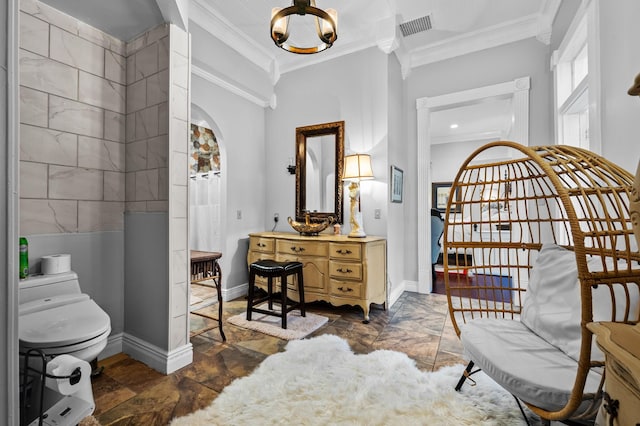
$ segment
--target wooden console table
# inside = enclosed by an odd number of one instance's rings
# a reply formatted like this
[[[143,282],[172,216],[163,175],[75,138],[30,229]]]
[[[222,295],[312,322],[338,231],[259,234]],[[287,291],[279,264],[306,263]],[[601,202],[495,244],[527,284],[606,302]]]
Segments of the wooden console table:
[[[596,336],[597,345],[604,351],[606,357],[605,364],[605,373],[604,398],[596,424],[621,426],[634,425],[640,425],[640,324],[634,325],[620,323],[601,322],[587,324],[587,326]]]
[[[218,261],[222,256],[221,252],[209,252],[190,250],[191,268],[191,284],[196,283],[216,288],[218,307],[218,316],[217,318],[207,314],[193,311],[193,314],[208,318],[217,321],[219,330],[223,341],[226,341],[226,337],[223,331],[222,322],[222,310],[223,312],[221,291],[222,273]],[[215,326],[198,331],[201,333],[215,328]]]
[[[271,259],[279,261],[298,261],[303,263],[305,302],[311,302],[320,300],[328,302],[335,306],[348,305],[360,306],[364,312],[364,320],[368,323],[371,303],[387,305],[386,239],[379,237],[351,238],[340,235],[321,234],[317,236],[302,236],[296,233],[272,232],[250,233],[250,242],[247,260],[248,264],[261,259]],[[287,292],[291,298],[297,300],[297,283],[293,280],[288,285]],[[257,279],[255,284],[266,289],[266,280]]]

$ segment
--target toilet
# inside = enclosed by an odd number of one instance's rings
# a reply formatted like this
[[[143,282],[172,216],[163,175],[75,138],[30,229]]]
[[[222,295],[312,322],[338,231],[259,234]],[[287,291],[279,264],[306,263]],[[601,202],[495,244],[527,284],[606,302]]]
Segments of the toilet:
[[[65,353],[90,363],[95,360],[106,346],[111,329],[109,316],[87,295],[81,292],[77,274],[72,271],[56,274],[31,276],[19,282],[19,342],[20,352],[24,353],[30,349],[38,349],[49,358]]]
[[[71,270],[63,273],[31,276],[19,282],[19,341],[21,372],[21,424],[36,425],[44,418],[47,425],[70,426],[79,424],[80,420],[93,413],[95,409],[90,377],[98,372],[96,359],[106,346],[111,329],[109,316],[86,294],[81,293],[77,274]],[[58,392],[49,388],[49,378],[44,387],[41,374],[47,364],[55,365],[53,359],[61,355],[70,355],[77,358],[76,362],[85,364],[88,375],[78,385],[77,390],[71,394]],[[71,359],[68,357],[60,357],[59,359]]]

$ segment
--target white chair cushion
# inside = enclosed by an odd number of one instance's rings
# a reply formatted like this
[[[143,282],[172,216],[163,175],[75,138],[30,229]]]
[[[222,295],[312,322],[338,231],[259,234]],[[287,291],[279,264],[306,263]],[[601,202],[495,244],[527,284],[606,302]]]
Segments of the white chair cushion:
[[[577,268],[574,253],[554,244],[544,244],[533,266],[521,316],[522,323],[547,342],[563,351],[568,355],[577,360],[579,353],[581,337],[580,317],[581,313],[581,300],[577,276]]]
[[[529,285],[520,320],[536,334],[577,361],[579,359],[581,339],[581,306],[580,285],[577,275],[577,267],[574,253],[554,244],[544,244],[541,249],[532,269]],[[605,285],[592,291],[594,321],[611,321],[612,305],[609,290]],[[618,319],[622,316],[626,300],[622,286],[616,286],[614,291],[616,295]],[[637,312],[639,297],[637,288],[631,287],[630,292],[632,312]],[[602,270],[602,263],[599,257],[588,261],[588,266],[591,271]],[[604,356],[593,340],[591,360],[604,360]]]
[[[460,327],[461,331],[460,338],[467,356],[491,378],[515,396],[526,402],[548,410],[557,410],[565,406],[569,399],[577,371],[577,362],[537,335],[518,320],[486,318],[469,321]],[[585,392],[596,392],[602,375],[592,370],[587,377]],[[586,409],[588,403],[583,403],[579,411]]]

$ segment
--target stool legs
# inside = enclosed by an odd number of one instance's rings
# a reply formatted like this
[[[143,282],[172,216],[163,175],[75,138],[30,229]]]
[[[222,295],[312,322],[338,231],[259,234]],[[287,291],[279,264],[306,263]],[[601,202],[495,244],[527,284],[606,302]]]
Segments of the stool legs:
[[[287,329],[287,274],[283,273],[280,278],[281,290],[281,310],[282,316],[281,320],[283,329]]]
[[[306,317],[306,313],[304,295],[304,291],[303,274],[302,270],[299,270],[297,274],[298,289],[299,299],[299,307],[301,314],[302,317]]]
[[[254,293],[255,279],[256,273],[254,270],[250,270],[249,281],[249,285],[247,299],[247,303],[248,308],[246,313],[246,317],[247,321],[251,321],[252,311],[251,307],[253,306]]]
[[[267,289],[268,295],[268,306],[269,310],[273,310],[273,277],[269,276],[268,279],[268,286],[267,284],[268,291]]]

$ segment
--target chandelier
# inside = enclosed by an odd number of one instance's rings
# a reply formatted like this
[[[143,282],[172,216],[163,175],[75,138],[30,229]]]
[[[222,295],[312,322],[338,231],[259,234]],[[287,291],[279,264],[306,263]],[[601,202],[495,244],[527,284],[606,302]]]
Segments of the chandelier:
[[[277,46],[292,53],[303,54],[311,54],[323,51],[332,46],[337,38],[337,14],[336,10],[329,8],[326,11],[316,7],[315,0],[293,0],[292,6],[284,8],[273,8],[271,20],[271,37]],[[294,14],[302,16],[309,14],[315,16],[315,21],[316,33],[322,43],[311,47],[300,47],[287,43],[289,36],[289,17]]]

